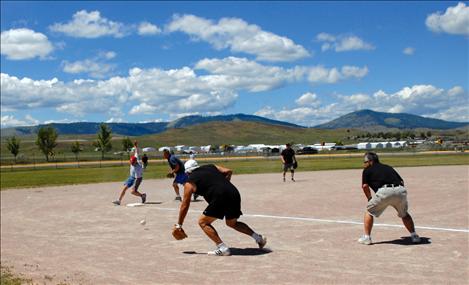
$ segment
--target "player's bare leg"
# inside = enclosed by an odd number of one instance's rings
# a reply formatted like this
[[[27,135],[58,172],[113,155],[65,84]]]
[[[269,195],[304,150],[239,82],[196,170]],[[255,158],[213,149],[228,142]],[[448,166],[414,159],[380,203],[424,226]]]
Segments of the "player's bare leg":
[[[205,234],[217,245],[221,244],[223,242],[222,241],[214,227],[211,225],[217,218],[201,215],[198,222],[200,227],[201,227]]]

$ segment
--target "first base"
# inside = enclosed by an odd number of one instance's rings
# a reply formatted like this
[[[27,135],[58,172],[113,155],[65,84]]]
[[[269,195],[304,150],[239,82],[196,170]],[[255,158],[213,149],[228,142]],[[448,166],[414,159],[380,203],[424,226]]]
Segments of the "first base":
[[[125,205],[128,207],[135,207],[144,206],[144,204],[142,203],[130,203]]]

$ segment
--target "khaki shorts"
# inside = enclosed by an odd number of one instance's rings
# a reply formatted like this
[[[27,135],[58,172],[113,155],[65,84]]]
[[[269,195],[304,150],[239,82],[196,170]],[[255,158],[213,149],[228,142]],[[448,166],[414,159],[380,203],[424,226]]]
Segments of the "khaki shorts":
[[[401,186],[385,186],[378,189],[375,196],[369,201],[367,206],[367,210],[369,214],[375,217],[379,217],[388,206],[394,207],[398,213],[398,216],[402,218],[406,216],[408,211],[407,192],[405,187]]]

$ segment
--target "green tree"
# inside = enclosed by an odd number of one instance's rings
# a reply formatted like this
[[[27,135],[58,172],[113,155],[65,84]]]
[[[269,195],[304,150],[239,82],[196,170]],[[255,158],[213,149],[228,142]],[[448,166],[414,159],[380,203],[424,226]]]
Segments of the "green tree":
[[[78,141],[75,141],[71,146],[71,150],[74,154],[76,158],[76,161],[78,161],[78,156],[79,154],[83,149]]]
[[[19,154],[20,144],[20,140],[15,136],[14,136],[10,138],[7,138],[7,148],[13,155],[16,163],[18,152]]]
[[[36,141],[36,144],[44,155],[45,155],[46,161],[49,162],[49,156],[53,155],[53,151],[54,149],[57,145],[56,140],[58,136],[57,131],[53,127],[49,126],[50,127],[42,127],[39,129]]]
[[[433,137],[432,136],[432,132],[431,131],[427,131],[426,137],[427,136],[429,138]]]
[[[129,137],[124,137],[122,141],[122,150],[126,152],[128,152],[131,148],[132,150],[133,144],[133,143]]]
[[[100,128],[97,134],[98,138],[97,139],[93,144],[101,153],[102,154],[101,159],[104,159],[104,153],[110,151],[112,148],[111,140],[112,136],[112,131],[106,124],[102,123],[101,125],[100,123]]]

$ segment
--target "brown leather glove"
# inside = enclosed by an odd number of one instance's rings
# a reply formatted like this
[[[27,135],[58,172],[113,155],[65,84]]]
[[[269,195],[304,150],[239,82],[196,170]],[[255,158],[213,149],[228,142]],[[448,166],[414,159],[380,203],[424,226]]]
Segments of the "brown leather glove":
[[[173,228],[172,233],[173,237],[177,240],[181,240],[187,238],[187,236],[185,232],[184,231],[181,226],[175,225]]]

